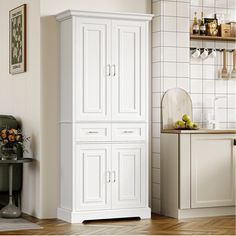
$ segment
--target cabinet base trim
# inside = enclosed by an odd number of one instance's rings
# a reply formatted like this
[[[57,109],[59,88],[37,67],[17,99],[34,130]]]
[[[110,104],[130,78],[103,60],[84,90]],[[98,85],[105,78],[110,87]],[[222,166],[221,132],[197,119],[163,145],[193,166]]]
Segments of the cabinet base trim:
[[[184,209],[178,210],[178,219],[192,218],[203,217],[209,217],[220,216],[224,216],[235,215],[235,211],[236,209],[233,205],[232,207],[219,207],[207,208],[189,209]]]
[[[79,212],[73,212],[69,210],[61,208],[57,208],[57,215],[58,219],[60,219],[70,223],[81,223],[86,220],[93,220],[119,218],[139,217],[142,219],[150,219],[151,217],[151,209],[147,207],[147,208],[128,209],[112,210],[95,211]]]

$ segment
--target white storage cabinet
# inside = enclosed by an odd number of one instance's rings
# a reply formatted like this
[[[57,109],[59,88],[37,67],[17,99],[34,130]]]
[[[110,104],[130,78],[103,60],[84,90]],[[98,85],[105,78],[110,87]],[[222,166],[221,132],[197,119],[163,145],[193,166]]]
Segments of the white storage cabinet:
[[[235,215],[235,191],[236,187],[235,183],[236,157],[236,134],[219,131],[204,131],[189,131],[177,134],[176,131],[163,133],[161,135],[161,168],[162,172],[161,177],[161,190],[162,198],[161,211],[163,215],[179,218],[214,216]]]
[[[149,83],[150,79],[149,60],[149,31],[152,15],[138,14],[101,13],[77,11],[66,11],[56,16],[60,26],[60,133],[60,158],[61,162],[60,199],[60,204],[58,208],[58,218],[71,222],[83,222],[84,220],[127,217],[150,218],[150,210],[148,202],[149,162]]]

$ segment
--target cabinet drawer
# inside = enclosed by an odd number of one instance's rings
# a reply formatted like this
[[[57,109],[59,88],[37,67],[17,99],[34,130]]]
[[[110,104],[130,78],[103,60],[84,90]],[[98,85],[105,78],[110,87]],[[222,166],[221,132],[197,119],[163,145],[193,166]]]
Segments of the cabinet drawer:
[[[141,141],[145,140],[146,134],[146,125],[144,124],[113,124],[112,127],[112,140],[115,141],[131,141],[129,140],[137,141]]]
[[[111,125],[109,124],[76,124],[76,140],[77,142],[82,141],[110,141],[111,139]]]

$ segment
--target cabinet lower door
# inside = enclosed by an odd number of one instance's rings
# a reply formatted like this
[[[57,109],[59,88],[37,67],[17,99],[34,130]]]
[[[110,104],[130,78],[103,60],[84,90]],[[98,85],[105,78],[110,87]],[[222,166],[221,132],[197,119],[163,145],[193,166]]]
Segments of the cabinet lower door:
[[[112,147],[112,204],[112,208],[127,208],[142,207],[144,206],[146,189],[145,188],[146,175],[145,170],[146,163],[145,162],[145,144],[113,144]]]
[[[234,191],[235,187],[234,183],[235,173],[234,150],[233,143],[234,135],[209,135],[205,134],[201,135],[196,134],[191,137],[191,208],[207,207],[226,206],[231,206],[235,204]]]
[[[107,144],[86,144],[82,145],[78,145],[76,148],[76,153],[75,168],[74,170],[76,178],[75,183],[75,207],[77,211],[82,210],[86,210],[111,209],[111,193],[110,172],[109,172],[111,165],[111,145]]]

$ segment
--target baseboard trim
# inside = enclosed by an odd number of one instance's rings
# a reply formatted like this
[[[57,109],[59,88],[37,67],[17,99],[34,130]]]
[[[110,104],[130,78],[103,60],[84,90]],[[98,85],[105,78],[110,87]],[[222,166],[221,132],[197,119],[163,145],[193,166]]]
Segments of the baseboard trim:
[[[205,217],[223,216],[226,216],[235,215],[235,212],[236,208],[233,206],[229,207],[218,207],[206,208],[188,209],[184,209],[178,210],[178,219],[194,218]]]
[[[126,209],[107,210],[99,211],[87,211],[73,212],[67,209],[59,208],[57,210],[57,215],[58,219],[60,219],[70,223],[81,223],[86,220],[93,220],[106,219],[123,218],[138,217],[142,219],[150,219],[151,217],[151,209],[147,207],[147,208]]]

